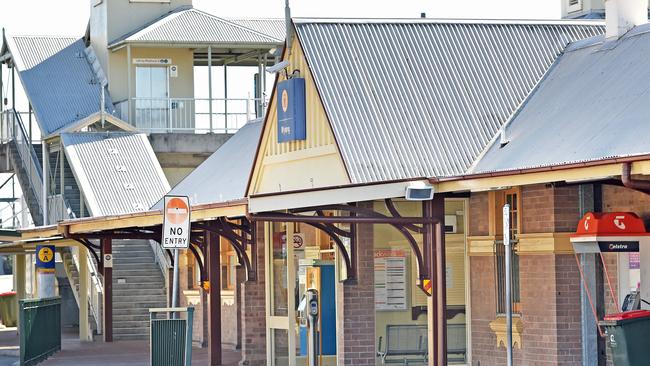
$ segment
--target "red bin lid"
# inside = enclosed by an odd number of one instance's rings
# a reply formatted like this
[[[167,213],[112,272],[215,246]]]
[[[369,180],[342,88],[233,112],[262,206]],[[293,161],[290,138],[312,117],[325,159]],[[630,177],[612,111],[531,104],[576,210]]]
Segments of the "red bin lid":
[[[646,317],[650,317],[650,310],[637,310],[625,312],[606,315],[603,320],[612,321],[616,321]]]

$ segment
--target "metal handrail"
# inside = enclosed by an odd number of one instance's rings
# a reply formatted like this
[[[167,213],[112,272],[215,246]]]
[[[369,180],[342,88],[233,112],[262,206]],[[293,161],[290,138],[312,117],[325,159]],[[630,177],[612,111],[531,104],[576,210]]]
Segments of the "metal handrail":
[[[151,133],[234,133],[247,122],[255,117],[259,112],[263,113],[268,103],[267,98],[191,98],[187,97],[175,98],[160,98],[137,97],[125,100],[116,103],[116,109],[120,118],[128,122],[141,131]]]

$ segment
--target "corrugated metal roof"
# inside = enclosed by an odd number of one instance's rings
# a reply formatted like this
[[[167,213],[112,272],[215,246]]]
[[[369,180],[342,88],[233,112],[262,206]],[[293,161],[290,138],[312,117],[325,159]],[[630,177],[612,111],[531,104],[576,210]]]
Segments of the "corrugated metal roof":
[[[48,135],[52,132],[67,126],[100,110],[101,87],[97,81],[93,70],[84,53],[86,47],[83,39],[73,40],[66,37],[43,37],[15,36],[8,38],[10,52],[15,60],[25,92],[32,106],[43,135]],[[107,113],[113,112],[113,106],[109,93],[105,92]]]
[[[245,197],[248,178],[253,165],[254,157],[262,128],[262,120],[258,119],[247,123],[215,152],[168,193],[172,195],[180,195],[189,196],[191,205],[224,202],[241,199]],[[159,201],[152,209],[161,209],[163,202]]]
[[[14,52],[14,59],[19,70],[25,71],[37,65],[73,44],[73,43],[79,39],[71,37],[34,36],[16,36],[8,38],[15,44]]]
[[[650,25],[644,25],[632,30],[617,42],[603,44],[601,37],[570,45],[541,83],[506,127],[506,136],[510,142],[502,147],[498,140],[492,144],[471,172],[476,173],[551,166],[646,154],[650,153],[650,124],[647,119],[650,114],[650,69],[647,64],[650,47]]]
[[[601,34],[604,30],[602,23],[558,21],[551,22],[398,20],[295,20],[298,36],[313,75],[353,184],[423,177],[438,177],[458,175],[466,171],[533,88],[569,42]]]
[[[124,42],[165,43],[208,44],[240,45],[274,45],[283,42],[283,38],[276,38],[272,36],[213,15],[191,8],[181,7],[150,23],[110,43],[108,48],[116,46]]]
[[[152,205],[160,199],[170,188],[168,182],[145,134],[135,133],[113,133],[67,133],[61,135],[67,158],[79,185],[82,189],[88,205],[89,210],[93,216],[101,216],[121,214],[147,210]]]
[[[286,33],[286,24],[284,19],[278,18],[227,18],[227,20],[245,27],[270,36],[279,40],[284,40]]]

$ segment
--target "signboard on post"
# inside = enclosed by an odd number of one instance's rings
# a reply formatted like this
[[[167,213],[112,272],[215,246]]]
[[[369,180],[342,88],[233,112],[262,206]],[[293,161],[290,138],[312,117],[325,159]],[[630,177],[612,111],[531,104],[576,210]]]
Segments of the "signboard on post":
[[[277,90],[278,99],[277,104],[277,137],[279,143],[301,140],[306,140],[305,83],[305,78],[293,78],[278,83]]]
[[[189,198],[185,196],[164,196],[164,206],[163,237],[162,246],[167,249],[188,249],[190,240],[190,211]]]

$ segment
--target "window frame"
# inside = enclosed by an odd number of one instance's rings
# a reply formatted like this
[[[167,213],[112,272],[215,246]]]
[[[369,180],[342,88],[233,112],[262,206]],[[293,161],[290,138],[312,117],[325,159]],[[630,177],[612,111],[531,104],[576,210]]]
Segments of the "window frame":
[[[570,13],[577,12],[583,10],[583,4],[582,0],[576,0],[576,2],[575,4],[571,4],[571,1],[573,0],[568,0],[567,3],[567,12]]]
[[[518,236],[521,232],[521,191],[520,187],[516,187],[496,192],[496,204],[494,208],[496,217],[501,217],[504,203],[511,203],[511,232],[510,236],[511,240],[511,257],[513,266],[512,279],[512,310],[513,314],[521,314],[521,297],[519,257],[517,252]],[[503,240],[496,240],[493,248],[494,256],[494,264],[496,312],[497,316],[505,315],[505,250],[503,244]],[[496,230],[497,234],[502,237],[503,233],[503,225],[497,225]],[[515,196],[514,200],[508,200],[508,196]]]

